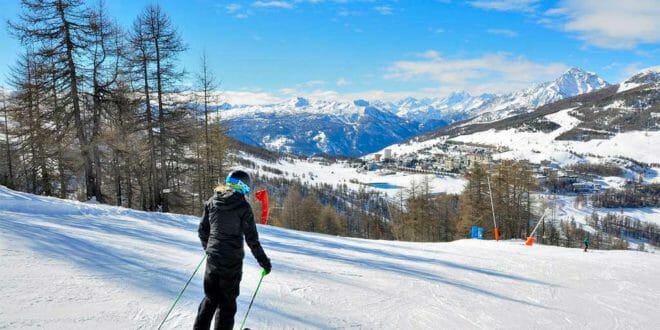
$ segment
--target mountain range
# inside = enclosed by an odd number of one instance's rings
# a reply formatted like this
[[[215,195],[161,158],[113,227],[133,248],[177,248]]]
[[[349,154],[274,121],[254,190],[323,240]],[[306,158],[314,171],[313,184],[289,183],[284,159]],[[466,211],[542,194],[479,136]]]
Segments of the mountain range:
[[[410,97],[395,101],[369,100],[340,101],[314,100],[298,97],[286,101],[263,105],[221,104],[221,118],[225,122],[229,135],[243,142],[273,150],[309,155],[316,154],[358,156],[379,150],[386,146],[404,141],[412,137],[432,131],[457,122],[478,123],[491,122],[523,113],[530,112],[539,107],[566,98],[598,90],[611,85],[595,74],[578,68],[571,68],[554,80],[511,93],[471,95],[464,91],[455,92],[446,97],[418,98]]]
[[[399,157],[440,154],[447,141],[493,147],[497,150],[493,156],[499,159],[526,159],[538,163],[543,160],[554,161],[565,166],[577,162],[612,162],[623,165],[627,168],[643,164],[656,168],[660,162],[660,88],[660,67],[641,70],[618,85],[612,85],[587,93],[565,98],[539,107],[532,111],[515,115],[496,121],[484,123],[473,120],[453,124],[396,145],[387,146],[391,153]],[[653,178],[658,174],[648,174]]]

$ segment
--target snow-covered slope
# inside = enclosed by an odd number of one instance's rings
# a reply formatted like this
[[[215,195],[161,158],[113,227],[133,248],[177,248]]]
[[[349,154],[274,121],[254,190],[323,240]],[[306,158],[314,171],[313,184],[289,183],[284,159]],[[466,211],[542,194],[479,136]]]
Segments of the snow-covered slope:
[[[585,229],[589,230],[593,230],[584,219],[591,217],[595,213],[600,216],[604,216],[609,213],[614,213],[638,220],[644,223],[653,223],[660,226],[660,207],[628,208],[619,208],[615,209],[601,208],[594,208],[591,202],[581,203],[576,203],[576,196],[560,195],[546,195],[541,195],[542,199],[549,203],[547,204],[556,208],[553,214],[555,219],[561,219],[567,221],[573,219],[578,223],[585,225]],[[551,221],[552,219],[547,219]]]
[[[598,162],[602,159],[613,158],[625,158],[651,164],[658,164],[660,160],[660,98],[660,78],[654,70],[648,69],[632,76],[621,85],[629,84],[630,89],[612,86],[590,93],[548,104],[528,113],[490,123],[469,123],[451,126],[417,140],[387,147],[391,152],[401,156],[418,154],[422,151],[434,152],[444,143],[449,140],[467,143],[500,147],[495,153],[494,158],[528,159],[536,163],[546,160],[555,161],[561,164],[568,164],[586,160]],[[585,90],[583,86],[574,90]]]
[[[403,190],[409,189],[413,182],[418,184],[426,180],[430,183],[432,193],[445,193],[460,194],[468,182],[461,177],[455,176],[399,172],[384,175],[377,171],[361,171],[347,164],[318,162],[309,160],[293,159],[281,159],[274,162],[265,160],[241,151],[237,156],[250,161],[254,163],[257,169],[269,168],[279,170],[283,174],[275,174],[266,170],[252,172],[272,178],[285,178],[291,180],[300,180],[304,185],[327,184],[339,190],[343,184],[350,189],[357,191],[363,188],[373,191],[377,191],[391,198],[395,197]]]
[[[660,255],[629,251],[593,251],[585,254],[581,250],[541,246],[526,247],[519,241],[500,242],[467,240],[438,244],[376,241],[334,237],[259,226],[263,245],[273,262],[273,273],[265,278],[250,315],[247,326],[257,329],[465,329],[558,329],[569,328],[592,329],[617,328],[654,329],[660,322],[656,299],[660,296]],[[65,201],[19,193],[0,187],[0,275],[2,290],[0,302],[0,328],[23,329],[41,328],[62,329],[155,329],[203,254],[196,236],[197,219],[193,217],[139,212],[113,207]],[[202,275],[198,273],[165,324],[166,329],[190,329],[202,294]],[[259,275],[256,263],[248,254],[245,263],[237,319],[245,312]]]
[[[527,159],[538,164],[543,160],[549,160],[564,164],[576,163],[583,158],[575,154],[585,155],[589,154],[601,157],[624,157],[647,163],[660,163],[660,132],[656,131],[648,132],[628,132],[620,133],[609,139],[595,139],[587,141],[557,141],[556,138],[580,124],[580,120],[571,115],[571,108],[543,117],[549,121],[557,124],[561,127],[549,133],[540,131],[534,132],[523,131],[513,128],[505,130],[497,130],[493,129],[486,131],[457,137],[452,140],[463,142],[478,143],[506,147],[508,151],[497,154],[495,158],[520,159]]]

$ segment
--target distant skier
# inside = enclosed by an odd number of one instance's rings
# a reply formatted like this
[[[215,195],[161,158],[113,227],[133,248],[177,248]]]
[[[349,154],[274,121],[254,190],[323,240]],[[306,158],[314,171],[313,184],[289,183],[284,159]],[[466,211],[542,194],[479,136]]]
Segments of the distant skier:
[[[589,237],[588,236],[584,238],[583,242],[585,247],[584,248],[584,252],[588,252],[589,241]]]
[[[271,270],[271,264],[260,244],[256,227],[251,207],[244,197],[251,191],[251,180],[247,173],[239,170],[231,172],[227,177],[225,183],[215,188],[215,194],[205,204],[203,214],[198,230],[199,237],[208,257],[204,279],[204,288],[205,296],[200,305],[193,329],[209,329],[215,313],[215,320],[214,329],[232,329],[234,324],[234,316],[237,310],[236,299],[239,294],[240,283],[242,275],[242,264],[244,256],[243,237],[260,265],[268,274]]]

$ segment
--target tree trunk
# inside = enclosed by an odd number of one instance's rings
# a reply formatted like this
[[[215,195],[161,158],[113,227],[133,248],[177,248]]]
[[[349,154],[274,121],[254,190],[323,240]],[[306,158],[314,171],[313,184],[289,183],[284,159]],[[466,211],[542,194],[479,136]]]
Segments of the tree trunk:
[[[144,49],[142,50],[143,60],[142,65],[144,80],[144,89],[145,97],[146,115],[148,135],[149,150],[150,154],[149,167],[150,167],[149,174],[149,205],[148,209],[152,211],[156,209],[157,202],[159,202],[158,193],[157,172],[156,167],[155,140],[153,134],[153,126],[152,111],[150,101],[150,92],[148,78],[148,58]]]
[[[64,157],[63,152],[62,137],[66,135],[62,131],[62,121],[60,116],[57,113],[55,116],[56,133],[59,137],[57,140],[57,168],[60,186],[59,195],[60,198],[65,199],[67,198],[67,193],[68,187],[66,180],[64,165]],[[51,69],[52,74],[51,79],[52,84],[51,86],[53,97],[53,107],[56,112],[59,111],[59,103],[58,98],[54,65],[52,65]]]
[[[115,192],[117,200],[116,205],[118,206],[122,206],[121,197],[122,199],[121,178],[121,170],[119,164],[119,155],[115,152],[112,159],[112,163],[114,164],[115,176]]]
[[[163,212],[169,212],[169,206],[167,194],[162,193],[162,189],[168,188],[168,181],[169,181],[166,163],[165,128],[165,120],[163,104],[162,76],[160,52],[160,47],[158,37],[154,40],[156,55],[156,69],[157,91],[158,108],[159,112],[158,116],[159,126],[159,145],[160,155],[161,177],[161,204]]]
[[[92,143],[92,147],[95,169],[94,175],[96,179],[96,184],[94,188],[94,195],[98,203],[104,203],[101,190],[102,178],[101,156],[98,144],[98,141],[101,129],[101,101],[99,87],[96,81],[96,74],[94,74],[94,83],[93,108],[93,120]]]
[[[5,131],[6,151],[6,155],[8,167],[8,172],[7,185],[10,189],[14,189],[13,182],[13,172],[11,150],[10,138],[9,136],[7,108],[6,103],[6,97],[3,93],[3,105],[4,115]]]
[[[133,193],[132,181],[132,177],[131,173],[132,167],[130,159],[130,155],[129,157],[126,157],[126,186],[127,206],[128,208],[132,208]]]
[[[78,80],[75,62],[74,61],[74,45],[71,38],[70,31],[70,25],[65,16],[65,8],[61,1],[60,1],[57,9],[61,20],[64,34],[64,43],[66,47],[66,58],[68,69],[68,73],[70,81],[70,91],[73,110],[73,115],[77,137],[81,146],[81,153],[84,163],[86,190],[86,197],[88,200],[95,196],[97,183],[94,174],[93,161],[89,150],[90,145],[84,130],[84,124],[83,124],[78,87]]]

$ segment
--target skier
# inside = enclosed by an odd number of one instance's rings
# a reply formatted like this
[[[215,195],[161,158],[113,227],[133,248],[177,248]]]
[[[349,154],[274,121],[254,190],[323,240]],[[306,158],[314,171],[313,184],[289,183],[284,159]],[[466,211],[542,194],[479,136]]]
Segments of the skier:
[[[584,247],[584,252],[588,252],[589,238],[590,237],[586,236],[583,241],[585,248]]]
[[[224,183],[215,188],[215,194],[205,204],[202,218],[198,230],[199,238],[208,257],[204,279],[204,290],[205,296],[200,304],[194,325],[194,329],[209,329],[215,314],[215,320],[214,329],[232,329],[234,324],[234,316],[237,310],[236,299],[239,294],[240,283],[242,275],[242,264],[244,255],[243,242],[243,236],[253,255],[267,274],[272,270],[270,260],[261,247],[251,207],[244,197],[250,192],[251,181],[249,176],[246,172],[238,170],[230,173]]]

